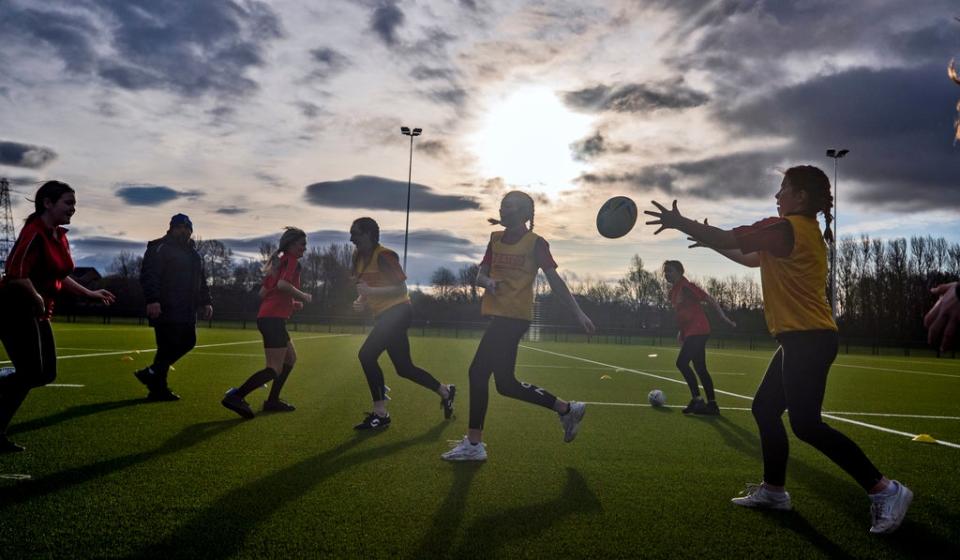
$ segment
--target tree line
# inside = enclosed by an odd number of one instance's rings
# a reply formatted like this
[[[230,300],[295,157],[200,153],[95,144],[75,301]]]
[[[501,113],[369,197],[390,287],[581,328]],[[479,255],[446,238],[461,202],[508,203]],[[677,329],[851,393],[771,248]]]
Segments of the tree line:
[[[922,236],[884,240],[866,236],[842,238],[837,246],[838,323],[844,336],[903,341],[924,339],[922,316],[934,301],[929,288],[960,277],[960,243],[951,243],[942,237]],[[669,300],[669,288],[658,269],[651,271],[639,255],[632,256],[622,277],[614,281],[584,280],[569,276],[564,279],[586,312],[603,328],[671,333],[675,327]],[[264,242],[256,259],[239,259],[219,240],[197,240],[218,318],[229,320],[254,317],[259,304],[258,291],[262,278],[262,266],[276,246]],[[351,273],[352,246],[346,243],[312,247],[302,260],[302,287],[315,297],[299,316],[301,321],[360,320],[350,307],[356,295]],[[431,274],[429,291],[412,285],[411,294],[417,318],[435,323],[483,321],[478,309],[481,293],[474,283],[479,265],[465,262],[457,267],[440,267]],[[702,275],[690,278],[711,294],[739,325],[734,331],[720,321],[711,321],[716,331],[756,334],[765,333],[761,285],[750,275],[718,277]],[[117,255],[99,285],[116,293],[119,299],[110,314],[141,316],[145,305],[138,278],[143,256],[127,252]],[[552,295],[542,274],[536,285],[536,319],[543,324],[570,324],[565,308]],[[66,312],[84,312],[77,302],[66,301]]]

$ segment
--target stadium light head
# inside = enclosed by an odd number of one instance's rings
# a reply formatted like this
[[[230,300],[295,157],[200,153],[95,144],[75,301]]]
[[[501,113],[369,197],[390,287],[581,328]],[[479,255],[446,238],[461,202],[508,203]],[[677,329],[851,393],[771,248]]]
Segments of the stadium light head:
[[[414,128],[412,132],[413,137],[414,136],[417,136],[421,134],[422,132],[422,128]]]
[[[849,153],[849,150],[847,149],[842,149],[838,152],[837,153],[837,157],[840,158],[844,157],[845,155]]]
[[[411,132],[409,127],[403,126],[400,129],[402,134],[406,135],[410,135]]]
[[[828,149],[826,152],[826,156],[832,158],[837,159],[842,158],[849,153],[849,149],[842,149],[838,150],[834,149]]]
[[[832,149],[828,149],[826,152],[826,156],[829,157],[836,157],[836,150]]]

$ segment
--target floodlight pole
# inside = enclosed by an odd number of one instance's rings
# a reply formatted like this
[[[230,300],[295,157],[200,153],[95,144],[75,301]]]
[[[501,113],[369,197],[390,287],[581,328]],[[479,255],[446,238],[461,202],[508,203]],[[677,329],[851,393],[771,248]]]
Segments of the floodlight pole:
[[[401,126],[401,133],[410,137],[409,165],[408,168],[408,185],[406,211],[406,220],[404,242],[403,267],[404,271],[406,271],[408,240],[409,226],[410,204],[412,177],[412,162],[413,140],[415,136],[419,136],[422,132],[422,128],[413,128],[412,131],[409,127]]]
[[[832,223],[833,236],[831,258],[830,292],[831,310],[835,320],[838,314],[837,289],[836,285],[837,275],[838,214],[837,210],[838,198],[838,164],[839,160],[849,153],[849,149],[827,149],[826,156],[833,159],[835,165],[833,186],[834,190],[833,205],[833,225]]]

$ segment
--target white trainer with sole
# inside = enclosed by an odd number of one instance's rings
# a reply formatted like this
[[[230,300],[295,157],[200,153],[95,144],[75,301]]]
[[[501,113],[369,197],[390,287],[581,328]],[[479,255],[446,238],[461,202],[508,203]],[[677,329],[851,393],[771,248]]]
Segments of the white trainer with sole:
[[[792,509],[791,499],[788,492],[773,492],[769,490],[762,484],[747,484],[746,488],[742,495],[731,499],[731,502],[742,507],[788,511]]]
[[[471,444],[467,436],[464,436],[460,442],[450,450],[441,455],[442,459],[448,461],[485,461],[487,458],[485,443],[481,442],[475,445]]]

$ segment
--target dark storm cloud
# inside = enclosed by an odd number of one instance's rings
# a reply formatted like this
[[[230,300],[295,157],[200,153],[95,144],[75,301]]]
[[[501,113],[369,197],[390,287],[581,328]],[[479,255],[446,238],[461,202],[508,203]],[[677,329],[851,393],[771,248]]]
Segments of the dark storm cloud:
[[[675,110],[696,107],[704,104],[710,99],[706,94],[688,87],[682,77],[674,80],[647,84],[627,84],[615,86],[599,85],[580,90],[563,93],[563,98],[567,105],[575,109],[594,112],[602,111],[627,112],[631,113],[655,111],[661,109]]]
[[[179,191],[166,186],[158,185],[124,185],[117,189],[116,195],[128,204],[139,206],[157,206],[177,199],[186,198],[194,199],[203,195],[200,191]]]
[[[646,166],[628,172],[584,174],[579,180],[588,184],[614,184],[627,186],[640,193],[653,195],[655,190],[671,196],[689,195],[707,199],[721,199],[743,197],[763,197],[775,193],[778,183],[776,168],[781,168],[785,155],[772,152],[743,152],[734,154],[696,160]]]
[[[215,212],[219,214],[228,215],[235,215],[247,213],[249,212],[249,209],[236,207],[236,206],[218,208]]]
[[[571,151],[574,158],[579,161],[585,161],[593,159],[608,153],[624,153],[630,151],[630,145],[619,143],[610,143],[599,130],[591,136],[580,141],[575,142],[570,145]]]
[[[370,29],[388,46],[393,46],[397,44],[397,28],[404,23],[405,16],[398,6],[396,0],[379,0],[375,6],[370,18]]]
[[[849,148],[852,152],[841,164],[842,176],[852,178],[867,186],[852,194],[858,201],[877,205],[900,204],[913,208],[939,208],[960,203],[960,153],[953,146],[952,112],[955,106],[956,88],[944,75],[943,64],[917,67],[875,70],[862,68],[817,78],[770,94],[742,106],[718,112],[719,119],[735,127],[735,134],[762,136],[776,135],[793,139],[793,144],[784,150],[791,155],[821,156],[826,147]]]
[[[462,107],[467,99],[467,93],[463,88],[457,87],[453,87],[449,88],[431,90],[428,94],[429,97],[435,101],[457,107]]]
[[[310,51],[311,56],[316,66],[311,73],[311,77],[322,79],[328,79],[340,73],[350,65],[350,59],[335,49],[327,47],[320,47]]]
[[[410,72],[411,77],[418,80],[430,80],[434,79],[447,80],[451,80],[454,78],[455,74],[453,70],[442,68],[435,68],[422,65],[417,65]]]
[[[347,180],[315,183],[305,187],[305,197],[310,203],[320,206],[343,208],[372,209],[402,211],[406,209],[407,183],[379,177],[359,175]],[[481,206],[474,198],[456,195],[446,195],[436,194],[434,190],[422,184],[412,184],[410,206],[413,211],[426,212],[445,212],[472,209],[477,209]]]
[[[417,153],[421,153],[433,157],[439,157],[447,155],[449,152],[449,148],[445,142],[437,140],[426,140],[415,144]]]
[[[187,0],[138,1],[107,0],[97,3],[58,1],[22,5],[10,2],[0,3],[0,33],[6,41],[15,41],[35,49],[39,46],[52,50],[70,73],[97,76],[107,84],[127,90],[160,89],[187,96],[210,94],[233,95],[249,93],[258,85],[246,75],[248,71],[263,64],[262,52],[266,44],[282,35],[280,22],[268,4],[254,0],[213,0],[202,2]]]
[[[50,148],[8,141],[4,141],[0,140],[0,165],[36,169],[44,166],[56,158],[57,154]]]

